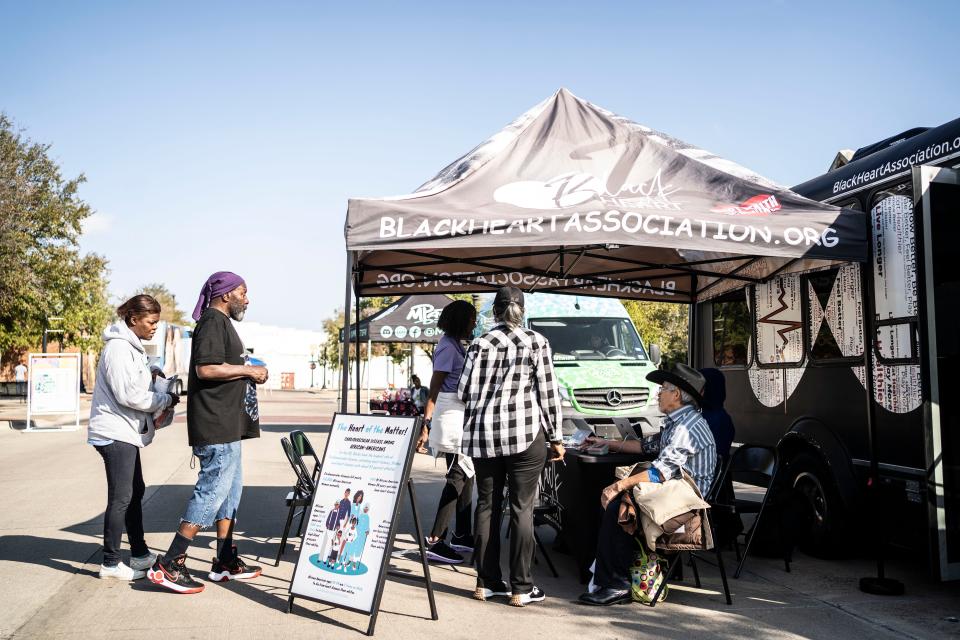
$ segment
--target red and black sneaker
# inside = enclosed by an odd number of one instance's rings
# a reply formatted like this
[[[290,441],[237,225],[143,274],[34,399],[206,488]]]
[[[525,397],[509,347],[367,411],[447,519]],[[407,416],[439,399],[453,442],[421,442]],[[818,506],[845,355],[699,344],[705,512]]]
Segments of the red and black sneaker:
[[[233,580],[252,579],[260,576],[262,570],[260,566],[248,565],[238,556],[236,546],[232,546],[232,558],[226,561],[222,561],[218,558],[214,558],[212,562],[212,568],[208,576],[211,581],[222,582]]]
[[[200,592],[204,590],[204,584],[195,580],[185,566],[186,554],[183,554],[168,562],[160,555],[153,565],[147,572],[147,576],[150,581],[177,593],[191,594]]]

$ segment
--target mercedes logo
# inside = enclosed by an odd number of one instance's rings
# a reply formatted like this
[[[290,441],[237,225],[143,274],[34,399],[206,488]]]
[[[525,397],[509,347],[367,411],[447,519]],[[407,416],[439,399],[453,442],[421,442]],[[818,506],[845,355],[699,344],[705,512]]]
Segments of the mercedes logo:
[[[607,404],[613,407],[619,406],[623,400],[621,392],[615,389],[609,391],[606,395]]]

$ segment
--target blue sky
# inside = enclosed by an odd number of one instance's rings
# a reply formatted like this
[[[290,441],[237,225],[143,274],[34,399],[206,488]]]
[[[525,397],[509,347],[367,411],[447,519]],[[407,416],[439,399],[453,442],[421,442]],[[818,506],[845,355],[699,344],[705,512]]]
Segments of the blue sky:
[[[563,86],[605,108],[741,163],[783,184],[792,185],[823,172],[839,147],[856,148],[914,126],[934,126],[960,116],[960,78],[955,61],[960,2],[849,2],[562,2],[522,3],[278,2],[260,3],[0,2],[4,36],[0,41],[0,108],[36,141],[49,142],[67,177],[83,172],[89,178],[80,195],[96,210],[82,244],[111,260],[111,290],[117,297],[151,281],[166,282],[189,312],[206,275],[221,268],[241,272],[250,284],[250,320],[311,329],[343,302],[343,228],[347,197],[409,193],[448,163]]]

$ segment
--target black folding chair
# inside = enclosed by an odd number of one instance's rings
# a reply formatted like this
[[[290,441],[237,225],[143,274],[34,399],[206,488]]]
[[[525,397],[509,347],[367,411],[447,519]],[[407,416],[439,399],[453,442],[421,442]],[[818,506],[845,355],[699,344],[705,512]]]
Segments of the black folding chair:
[[[290,433],[290,439],[294,448],[300,456],[304,459],[308,456],[312,458],[314,465],[310,476],[315,486],[318,483],[321,469],[321,462],[315,450],[306,434],[301,430],[295,430]]]
[[[536,544],[534,555],[535,561],[537,547],[555,578],[559,575],[551,558],[537,531],[538,526],[550,526],[558,535],[562,529],[562,507],[560,503],[558,494],[559,482],[555,462],[548,462],[541,474],[538,487],[537,501],[533,510],[534,539]]]
[[[726,470],[721,458],[718,458],[710,488],[704,499],[712,508],[704,510],[706,522],[700,526],[708,526],[714,542],[714,549],[727,605],[733,605],[720,546],[717,542],[717,532],[713,512]],[[685,553],[689,559],[689,563],[693,573],[696,587],[701,588],[701,582],[696,561],[698,551],[680,551],[671,557],[667,569],[663,572],[664,578],[650,605],[652,607],[656,606],[662,593],[667,587],[675,573],[679,573],[682,568],[680,563]],[[631,492],[629,499],[633,500]]]
[[[761,501],[735,498],[732,506],[738,515],[753,512],[756,516],[750,528],[743,534],[745,542],[744,550],[741,555],[738,539],[733,539],[739,562],[733,578],[739,578],[762,519],[763,514],[774,489],[779,468],[779,456],[776,448],[759,445],[743,444],[730,457],[728,473],[734,482],[762,487],[765,491]],[[789,573],[792,549],[785,546],[784,555],[785,570]]]
[[[302,458],[288,438],[284,437],[281,440],[281,445],[296,476],[296,481],[292,489],[287,495],[285,500],[288,507],[288,514],[284,528],[280,545],[275,563],[277,567],[286,545],[292,522],[299,508],[301,515],[298,531],[302,530],[306,513],[311,505],[314,491],[316,486]]]

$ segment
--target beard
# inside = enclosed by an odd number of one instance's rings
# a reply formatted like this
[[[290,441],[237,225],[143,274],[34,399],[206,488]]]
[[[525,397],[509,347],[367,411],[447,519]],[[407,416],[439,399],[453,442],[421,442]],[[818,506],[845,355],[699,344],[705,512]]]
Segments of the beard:
[[[239,322],[242,321],[245,314],[246,307],[247,306],[240,302],[230,302],[228,306],[229,316],[232,320]]]

